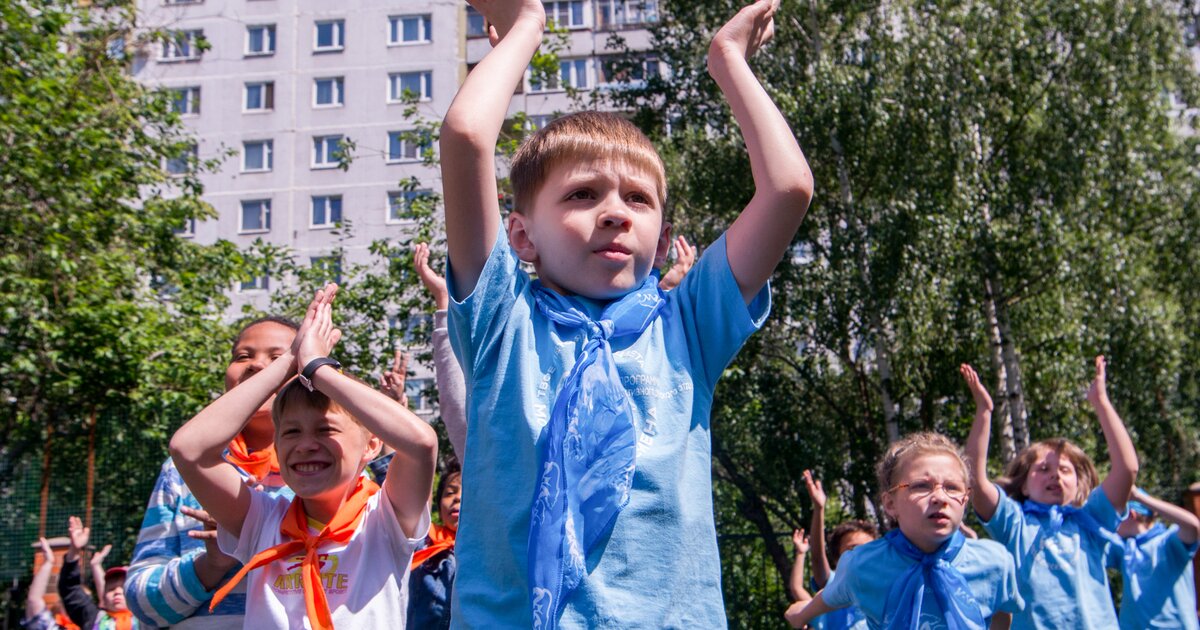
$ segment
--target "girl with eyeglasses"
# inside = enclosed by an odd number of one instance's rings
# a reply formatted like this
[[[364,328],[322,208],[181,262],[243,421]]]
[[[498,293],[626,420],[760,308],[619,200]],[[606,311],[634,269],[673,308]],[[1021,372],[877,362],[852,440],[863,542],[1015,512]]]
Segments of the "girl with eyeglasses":
[[[898,526],[881,538],[852,549],[840,559],[838,569],[824,589],[808,602],[796,602],[784,615],[792,627],[803,628],[816,617],[854,604],[861,610],[870,628],[977,629],[1006,626],[1010,615],[1022,609],[1023,601],[1018,591],[1016,569],[1012,558],[998,542],[968,538],[959,530],[969,497],[968,466],[960,448],[946,437],[935,433],[914,433],[892,444],[876,467],[882,505],[890,523]]]
[[[1106,368],[1103,355],[1095,358],[1095,377],[1086,395],[1100,421],[1111,462],[1109,474],[1100,483],[1093,462],[1079,447],[1062,437],[1031,444],[1006,465],[1005,476],[995,484],[987,478],[986,461],[991,425],[992,400],[969,364],[959,367],[976,403],[975,419],[967,444],[967,457],[972,463],[972,503],[987,532],[1007,549],[1015,561],[1026,609],[1013,617],[1013,629],[1109,629],[1118,625],[1105,565],[1105,554],[1110,545],[1122,546],[1114,533],[1124,516],[1138,470],[1138,459],[1131,440],[1106,391]]]

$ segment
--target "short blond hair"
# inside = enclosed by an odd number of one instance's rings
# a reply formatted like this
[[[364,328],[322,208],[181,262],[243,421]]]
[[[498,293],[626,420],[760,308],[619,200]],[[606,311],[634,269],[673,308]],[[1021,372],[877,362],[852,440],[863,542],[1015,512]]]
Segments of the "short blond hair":
[[[554,166],[572,160],[613,160],[646,170],[653,175],[657,183],[656,191],[660,209],[666,206],[666,183],[665,166],[650,140],[630,121],[619,115],[608,112],[585,111],[567,115],[554,120],[536,132],[520,146],[512,160],[510,176],[514,197],[514,212],[527,213],[532,207],[533,201]]]
[[[372,434],[353,413],[318,390],[314,389],[310,391],[300,382],[299,378],[293,378],[278,391],[272,405],[271,416],[276,429],[278,430],[284,414],[297,407],[313,409],[323,412],[332,412],[344,414],[369,435]],[[346,375],[361,383],[363,381],[351,375]]]

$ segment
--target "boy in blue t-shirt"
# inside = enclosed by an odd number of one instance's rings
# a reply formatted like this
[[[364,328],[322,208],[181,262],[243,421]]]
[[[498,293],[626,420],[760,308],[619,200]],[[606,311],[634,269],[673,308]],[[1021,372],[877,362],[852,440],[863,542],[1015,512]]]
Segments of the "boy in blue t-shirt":
[[[1198,630],[1195,584],[1191,563],[1196,553],[1200,519],[1186,510],[1151,496],[1136,487],[1128,504],[1130,514],[1116,530],[1124,540],[1124,547],[1111,546],[1108,565],[1122,570],[1123,577],[1123,593],[1118,621],[1122,630],[1154,628],[1176,628],[1184,630]],[[1174,525],[1168,528],[1154,522],[1155,512]]]
[[[770,306],[766,282],[788,248],[812,196],[811,173],[789,127],[746,62],[771,36],[777,2],[762,0],[741,10],[714,38],[707,63],[743,131],[756,187],[754,198],[725,234],[711,245],[677,289],[661,294],[651,271],[665,261],[671,228],[664,222],[665,172],[653,145],[630,123],[617,115],[586,112],[554,121],[527,141],[514,158],[511,173],[516,207],[504,223],[499,210],[493,153],[512,95],[542,40],[546,17],[540,0],[470,0],[488,22],[494,48],[470,73],[445,117],[440,139],[449,260],[451,337],[468,382],[468,422],[461,519],[455,546],[460,566],[453,594],[453,627],[725,627],[712,505],[709,419],[715,382],[746,338],[760,326]],[[537,281],[519,269],[521,260],[534,265]]]

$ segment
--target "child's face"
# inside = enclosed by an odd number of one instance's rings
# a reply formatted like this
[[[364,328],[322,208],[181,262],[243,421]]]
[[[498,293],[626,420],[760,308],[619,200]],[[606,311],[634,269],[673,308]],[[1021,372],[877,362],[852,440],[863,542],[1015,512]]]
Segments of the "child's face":
[[[1123,538],[1129,538],[1134,537],[1149,530],[1152,526],[1153,522],[1153,518],[1143,517],[1132,511],[1129,514],[1120,524],[1117,529],[1116,533]]]
[[[451,473],[445,482],[438,506],[440,519],[444,526],[457,530],[461,497],[461,473]]]
[[[654,174],[623,161],[600,159],[565,162],[553,168],[534,199],[533,208],[511,215],[509,227],[510,242],[522,260],[533,263],[543,284],[563,294],[575,294],[594,299],[612,299],[622,296],[638,286],[656,266],[663,264],[669,246],[670,226],[663,223],[663,210],[657,196],[657,180]]]
[[[900,465],[895,477],[895,485],[883,497],[884,508],[888,515],[895,519],[904,535],[917,547],[928,553],[934,551],[957,530],[964,516],[968,487],[965,470],[960,460],[949,453],[917,454]]]
[[[104,610],[112,612],[127,610],[127,606],[124,594],[124,580],[113,580],[105,583],[105,588],[102,599],[101,606]]]
[[[380,441],[354,422],[348,414],[340,410],[322,410],[304,405],[293,405],[287,409],[276,430],[275,445],[283,479],[296,495],[304,500],[310,516],[320,519],[328,519],[332,514],[321,514],[312,508],[317,507],[326,512],[335,510],[366,464],[379,453]]]
[[[1078,479],[1076,469],[1070,458],[1051,449],[1041,449],[1029,471],[1022,487],[1022,492],[1032,500],[1044,504],[1063,505],[1073,502],[1078,491]]]
[[[840,558],[846,553],[857,547],[875,540],[876,539],[866,532],[860,531],[855,531],[845,535],[839,540],[838,557]]]
[[[295,336],[296,331],[287,326],[274,322],[262,322],[245,330],[233,349],[232,357],[225,374],[225,386],[226,392],[250,378],[288,350]],[[256,416],[266,414],[268,420],[274,397],[272,396],[256,411]]]

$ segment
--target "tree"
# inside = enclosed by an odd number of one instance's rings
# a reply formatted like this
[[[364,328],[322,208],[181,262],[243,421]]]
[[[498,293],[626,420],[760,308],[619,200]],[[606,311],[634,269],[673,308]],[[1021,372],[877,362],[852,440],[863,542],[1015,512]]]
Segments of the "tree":
[[[1082,397],[1090,355],[1111,354],[1114,398],[1145,452],[1163,455],[1146,461],[1142,479],[1153,487],[1178,488],[1198,461],[1196,346],[1188,332],[1196,322],[1195,270],[1179,268],[1195,252],[1197,185],[1194,139],[1180,135],[1165,95],[1196,104],[1198,83],[1183,45],[1178,6],[1149,0],[1130,3],[842,2],[783,4],[775,41],[755,66],[802,143],[816,178],[817,199],[773,282],[774,315],[726,373],[712,419],[720,531],[759,536],[763,557],[778,570],[777,582],[756,589],[775,596],[774,606],[734,612],[750,627],[780,612],[788,560],[777,533],[804,526],[801,470],[813,467],[836,492],[844,515],[876,516],[873,464],[890,439],[921,428],[964,438],[970,421],[970,400],[954,369],[959,362],[980,365],[999,401],[1000,464],[1029,440],[1061,434],[1077,440],[1102,464],[1103,450]],[[710,243],[750,197],[748,169],[737,128],[703,68],[708,39],[738,2],[663,2],[654,45],[671,72],[616,96],[658,141],[667,162],[675,227]],[[744,584],[727,589],[732,602],[751,590]],[[745,571],[726,562],[726,577]]]
[[[132,81],[126,70],[134,4],[122,2],[84,4],[61,0],[32,0],[0,4],[0,133],[6,146],[0,157],[0,390],[4,401],[0,417],[0,489],[8,497],[26,470],[42,483],[42,505],[6,500],[2,518],[15,538],[5,540],[5,557],[26,558],[19,550],[45,526],[47,498],[82,511],[84,500],[122,507],[105,526],[119,532],[136,531],[142,506],[163,453],[161,447],[171,426],[199,410],[216,388],[231,331],[220,315],[228,303],[223,293],[241,273],[242,255],[228,242],[204,247],[175,234],[189,222],[211,216],[211,209],[201,201],[198,172],[213,165],[187,158],[191,144],[167,96]],[[85,489],[71,480],[50,490],[52,471],[82,470],[97,451],[88,444],[111,447]],[[187,172],[172,177],[163,170],[165,162],[182,158],[188,162]],[[10,569],[23,576],[24,567],[14,562]],[[137,459],[141,452],[153,453],[148,462]]]

